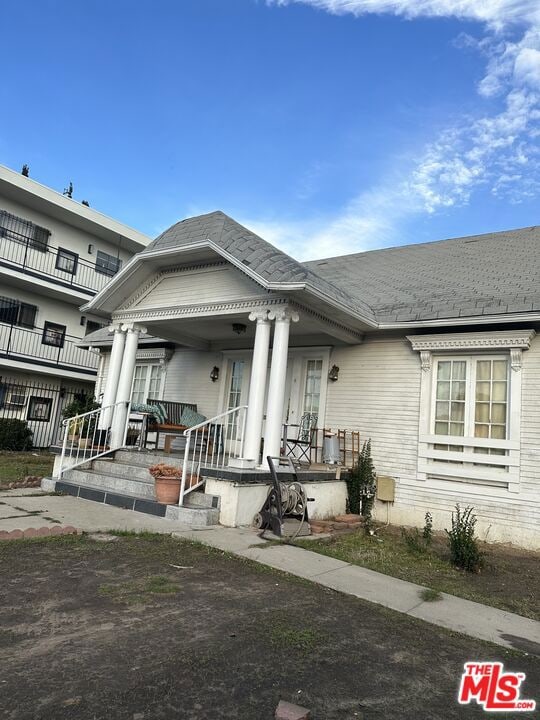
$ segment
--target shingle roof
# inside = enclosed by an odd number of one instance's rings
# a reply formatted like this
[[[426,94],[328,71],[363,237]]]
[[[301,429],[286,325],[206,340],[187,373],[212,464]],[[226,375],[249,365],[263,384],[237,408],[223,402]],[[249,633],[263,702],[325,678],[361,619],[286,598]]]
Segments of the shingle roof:
[[[540,226],[521,229],[392,248],[306,262],[305,266],[339,287],[353,298],[360,298],[371,306],[379,323],[412,321],[540,311]]]
[[[186,219],[175,224],[155,239],[140,255],[140,258],[153,251],[171,249],[209,240],[269,283],[304,283],[317,292],[322,293],[343,304],[367,318],[374,320],[373,312],[367,303],[358,294],[352,297],[320,275],[283,252],[219,210],[208,214]]]

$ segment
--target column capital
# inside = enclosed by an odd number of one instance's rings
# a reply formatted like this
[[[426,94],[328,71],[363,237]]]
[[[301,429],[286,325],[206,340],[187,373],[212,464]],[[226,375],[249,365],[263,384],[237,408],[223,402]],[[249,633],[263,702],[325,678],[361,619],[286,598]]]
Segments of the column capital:
[[[118,333],[123,332],[123,330],[122,323],[117,322],[119,323],[111,323],[107,328],[108,332],[111,333]]]
[[[269,311],[268,316],[270,320],[275,320],[279,322],[299,322],[299,313],[287,307],[283,307],[281,308],[275,308]]]
[[[263,323],[269,322],[268,311],[267,309],[259,309],[250,312],[249,316],[249,320],[253,322],[254,320],[258,323]]]
[[[138,332],[147,333],[147,328],[135,322],[130,322],[122,324],[122,330],[125,332]]]

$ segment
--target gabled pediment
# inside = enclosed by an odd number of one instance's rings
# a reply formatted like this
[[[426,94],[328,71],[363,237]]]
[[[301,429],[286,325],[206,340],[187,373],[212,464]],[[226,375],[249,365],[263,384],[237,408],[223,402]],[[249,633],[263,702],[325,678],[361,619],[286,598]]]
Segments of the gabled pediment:
[[[172,268],[155,273],[145,285],[130,296],[122,306],[121,310],[142,310],[178,306],[213,303],[246,299],[263,296],[268,294],[260,285],[226,262],[220,262],[198,266]]]

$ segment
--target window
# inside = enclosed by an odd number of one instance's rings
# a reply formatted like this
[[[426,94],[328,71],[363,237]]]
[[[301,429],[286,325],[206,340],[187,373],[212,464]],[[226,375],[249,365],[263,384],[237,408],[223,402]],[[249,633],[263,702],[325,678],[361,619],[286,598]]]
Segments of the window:
[[[503,356],[479,357],[436,359],[436,369],[433,416],[435,435],[505,440],[507,436],[507,423],[509,371],[509,359]]]
[[[244,362],[243,360],[235,360],[231,362],[229,394],[227,409],[232,409],[241,405],[242,386],[243,382]]]
[[[66,326],[45,321],[42,339],[43,344],[62,348],[64,345],[66,330]]]
[[[322,373],[322,359],[308,359],[306,365],[306,369],[304,393],[303,404],[303,413],[309,413],[319,416],[319,409]]]
[[[161,387],[163,371],[162,365],[137,364],[135,368],[131,402],[136,403],[145,404],[147,400],[157,400],[161,398]]]
[[[34,396],[30,396],[29,405],[27,416],[27,420],[32,421],[41,421],[45,422],[50,421],[52,405],[52,398],[47,398]]]
[[[5,297],[0,297],[0,322],[6,323],[23,327],[32,328],[35,326],[35,319],[38,308],[35,306]]]
[[[118,258],[98,250],[96,259],[95,268],[96,272],[113,277],[120,269],[123,262]]]
[[[5,390],[4,399],[4,404],[7,406],[21,408],[26,404],[26,390],[24,386],[7,385],[9,386],[4,386]]]
[[[63,248],[58,248],[55,267],[59,270],[68,273],[72,275],[76,275],[79,255]]]
[[[26,243],[30,247],[43,252],[47,251],[50,234],[49,230],[5,211],[0,210],[0,237],[6,237],[17,241]]]
[[[87,335],[105,327],[105,325],[91,320],[87,320],[85,326],[85,335]]]

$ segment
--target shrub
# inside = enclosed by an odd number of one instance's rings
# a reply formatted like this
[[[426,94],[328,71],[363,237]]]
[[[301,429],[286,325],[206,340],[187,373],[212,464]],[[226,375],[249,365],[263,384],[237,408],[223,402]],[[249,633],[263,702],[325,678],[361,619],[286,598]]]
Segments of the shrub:
[[[478,544],[478,540],[475,536],[475,527],[477,519],[473,512],[474,508],[468,506],[462,511],[458,502],[455,512],[452,513],[452,530],[446,530],[448,538],[452,562],[458,567],[470,572],[478,572],[482,566],[483,560]]]
[[[72,417],[86,413],[99,408],[100,406],[91,395],[85,393],[81,393],[76,395],[74,399],[64,407],[61,414],[64,419],[68,419]]]
[[[0,450],[23,451],[28,450],[32,448],[32,432],[28,427],[26,421],[17,419],[0,419]]]
[[[376,488],[376,475],[371,455],[371,441],[367,440],[364,444],[361,452],[359,456],[358,464],[352,468],[347,481],[349,510],[353,513],[361,514],[369,520],[371,517]]]

